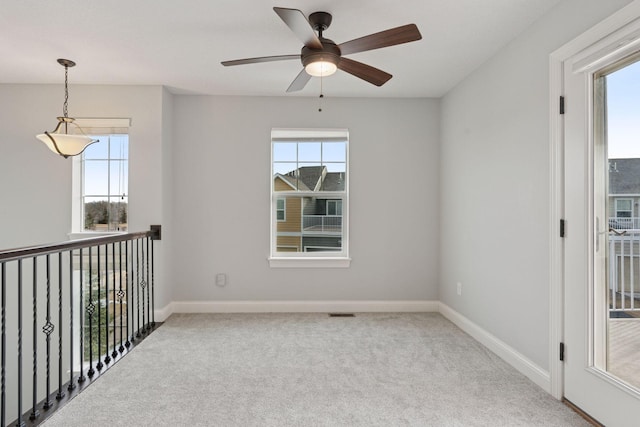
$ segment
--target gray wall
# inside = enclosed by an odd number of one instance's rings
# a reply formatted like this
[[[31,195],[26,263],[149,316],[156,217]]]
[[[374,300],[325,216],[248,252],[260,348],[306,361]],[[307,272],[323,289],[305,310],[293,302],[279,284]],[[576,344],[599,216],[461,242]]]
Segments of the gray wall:
[[[0,180],[2,184],[0,208],[0,248],[4,249],[67,240],[71,229],[72,177],[71,159],[64,159],[48,150],[35,136],[46,130],[52,130],[61,111],[64,92],[62,85],[0,85]],[[163,185],[166,169],[170,177],[170,159],[164,154],[171,148],[171,96],[160,86],[87,86],[70,86],[69,114],[81,117],[128,117],[132,118],[130,154],[129,223],[131,231],[147,230],[151,224],[163,224],[166,207],[162,200],[170,201],[171,185]],[[171,295],[163,277],[168,265],[163,252],[164,240],[156,245],[156,261],[157,307],[162,307],[170,302]]]
[[[438,296],[438,189],[439,101],[424,99],[325,99],[322,113],[317,112],[318,102],[316,98],[177,96],[174,101],[173,225],[174,229],[174,301],[221,300],[436,300]],[[270,132],[273,127],[320,128],[347,128],[350,133],[350,249],[353,260],[349,269],[271,269],[267,261],[269,250]],[[215,273],[228,273],[229,283],[225,288],[215,287]]]
[[[550,243],[549,206],[549,54],[631,1],[627,0],[566,0],[529,28],[444,97],[442,101],[441,176],[441,228],[447,231],[441,240],[441,261],[440,300],[520,352],[544,369],[549,367],[549,266],[548,251]],[[456,294],[457,281],[463,284],[462,296]]]

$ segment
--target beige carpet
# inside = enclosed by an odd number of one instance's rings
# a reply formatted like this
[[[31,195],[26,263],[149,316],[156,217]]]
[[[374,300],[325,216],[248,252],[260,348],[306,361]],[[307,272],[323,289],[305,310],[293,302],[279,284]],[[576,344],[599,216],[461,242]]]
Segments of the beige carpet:
[[[324,314],[291,314],[175,315],[87,389],[45,423],[45,427],[100,426],[585,426],[589,424],[440,315],[431,313],[357,314],[355,318],[331,318]]]

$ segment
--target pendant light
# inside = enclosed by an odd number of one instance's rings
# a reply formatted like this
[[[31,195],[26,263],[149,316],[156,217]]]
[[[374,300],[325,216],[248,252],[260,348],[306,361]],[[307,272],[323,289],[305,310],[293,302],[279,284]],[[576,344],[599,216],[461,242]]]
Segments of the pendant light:
[[[66,59],[58,59],[57,62],[65,68],[65,97],[63,105],[63,117],[57,117],[58,123],[54,130],[50,132],[45,131],[45,133],[35,136],[41,141],[53,152],[60,155],[65,158],[81,154],[89,145],[98,141],[93,140],[85,134],[79,126],[74,123],[74,118],[68,117],[68,68],[77,65],[73,61]],[[70,129],[71,126],[71,133],[69,133]]]

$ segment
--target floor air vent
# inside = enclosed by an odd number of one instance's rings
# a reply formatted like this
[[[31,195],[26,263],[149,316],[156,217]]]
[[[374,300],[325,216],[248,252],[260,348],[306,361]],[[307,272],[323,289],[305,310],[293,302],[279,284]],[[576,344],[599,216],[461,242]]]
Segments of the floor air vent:
[[[351,313],[329,313],[329,317],[355,317],[355,314]]]

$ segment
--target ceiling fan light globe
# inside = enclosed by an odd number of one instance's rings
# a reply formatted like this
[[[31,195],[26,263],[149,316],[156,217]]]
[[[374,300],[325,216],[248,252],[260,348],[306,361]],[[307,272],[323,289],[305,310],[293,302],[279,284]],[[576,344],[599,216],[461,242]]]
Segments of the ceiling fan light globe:
[[[309,63],[305,67],[305,71],[310,75],[316,77],[324,77],[329,76],[335,73],[337,69],[336,64],[326,61],[317,61]]]

